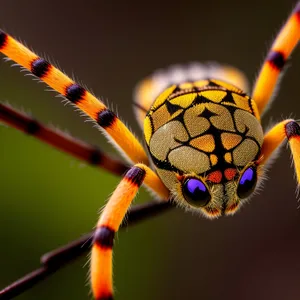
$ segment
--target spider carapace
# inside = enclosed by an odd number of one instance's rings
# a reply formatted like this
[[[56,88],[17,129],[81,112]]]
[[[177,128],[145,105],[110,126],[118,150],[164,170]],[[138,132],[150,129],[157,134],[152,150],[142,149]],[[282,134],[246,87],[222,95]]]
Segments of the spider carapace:
[[[163,201],[173,199],[181,206],[201,213],[210,218],[232,214],[252,195],[263,175],[264,168],[278,148],[287,140],[291,150],[298,183],[300,183],[300,126],[294,119],[287,119],[275,124],[267,133],[263,133],[260,117],[270,102],[281,72],[285,64],[300,38],[300,1],[295,8],[273,43],[259,73],[250,97],[243,91],[248,92],[247,83],[242,73],[231,67],[213,64],[201,65],[193,63],[183,67],[179,66],[163,71],[159,71],[148,77],[138,85],[135,95],[135,108],[139,123],[144,129],[145,142],[155,169],[153,170],[145,149],[135,136],[125,125],[103,102],[47,61],[34,53],[12,37],[0,30],[0,52],[23,67],[44,82],[87,115],[115,144],[131,165],[108,201],[99,218],[94,235],[91,257],[91,282],[94,298],[98,300],[113,299],[112,260],[112,253],[114,238],[139,188],[143,184],[149,188]],[[84,145],[47,128],[7,106],[0,104],[0,121],[7,123],[77,157],[111,171],[120,166],[110,158]]]
[[[263,132],[259,120],[258,112],[255,102],[241,90],[230,83],[243,83],[243,75],[232,68],[225,66],[213,66],[194,63],[188,66],[170,68],[163,76],[169,80],[169,86],[156,99],[145,117],[144,126],[145,140],[159,176],[176,200],[188,208],[198,209],[209,217],[217,217],[223,214],[233,214],[239,206],[240,200],[248,197],[254,189],[257,178],[257,169],[260,152],[263,141]],[[180,80],[188,79],[192,69],[194,81],[173,84],[171,75],[181,75]],[[155,86],[155,81],[162,79],[155,76],[150,80]],[[140,86],[141,90],[147,81]],[[206,78],[209,74],[213,78]],[[143,97],[141,92],[139,97]]]

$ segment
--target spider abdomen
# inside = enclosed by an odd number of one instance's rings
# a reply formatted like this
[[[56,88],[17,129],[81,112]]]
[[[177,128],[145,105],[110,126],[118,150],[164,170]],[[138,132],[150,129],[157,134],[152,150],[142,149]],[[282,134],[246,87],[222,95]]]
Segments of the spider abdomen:
[[[176,186],[178,186],[179,176],[188,176],[192,175],[204,177],[213,184],[224,184],[238,176],[238,170],[242,169],[248,164],[258,158],[263,141],[263,131],[257,116],[255,104],[251,98],[238,88],[222,81],[210,79],[193,82],[188,82],[171,86],[158,96],[146,116],[144,124],[145,139],[151,156],[160,177],[166,186],[176,194]]]

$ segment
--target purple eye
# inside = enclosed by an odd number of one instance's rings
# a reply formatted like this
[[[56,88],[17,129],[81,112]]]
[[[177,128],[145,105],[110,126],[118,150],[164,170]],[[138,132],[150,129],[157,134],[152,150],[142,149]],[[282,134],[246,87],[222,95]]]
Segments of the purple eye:
[[[207,205],[211,198],[210,194],[205,184],[201,181],[198,179],[190,178],[186,180],[185,181],[182,188],[183,194],[187,202],[193,206],[200,207]]]
[[[239,184],[237,190],[237,195],[241,198],[245,198],[249,196],[253,191],[256,185],[257,181],[257,175],[256,170],[254,167],[250,167],[245,170],[240,179]]]

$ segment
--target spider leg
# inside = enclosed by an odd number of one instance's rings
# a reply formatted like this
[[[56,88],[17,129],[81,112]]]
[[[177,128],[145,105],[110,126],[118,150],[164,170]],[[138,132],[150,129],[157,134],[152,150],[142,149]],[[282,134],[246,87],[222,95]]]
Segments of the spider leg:
[[[139,189],[140,185],[144,182],[147,186],[151,186],[152,183],[156,181],[160,184],[160,181],[152,170],[143,164],[137,164],[128,171],[112,195],[104,209],[99,219],[94,236],[93,245],[91,256],[91,283],[94,296],[96,300],[112,299],[113,290],[112,275],[112,252],[114,237],[115,234],[118,230],[130,205]],[[165,191],[160,189],[157,191],[163,199],[168,199],[168,193]]]
[[[285,64],[291,53],[298,43],[300,36],[300,2],[298,2],[296,6],[291,15],[280,31],[275,40],[263,64],[258,76],[253,90],[252,97],[255,101],[258,107],[260,115],[262,114],[270,100],[275,88],[280,74]]]
[[[65,266],[90,250],[92,244],[93,232],[83,236],[76,240],[66,245],[45,254],[41,258],[41,267],[29,273],[11,284],[0,291],[0,299],[12,299],[19,295]],[[126,224],[122,224],[121,228],[133,225],[148,218],[163,213],[176,206],[171,204],[171,202],[158,202],[150,201],[149,203],[137,205],[130,209],[126,220]]]
[[[261,152],[261,157],[260,164],[265,164],[269,159],[274,151],[281,145],[283,141],[287,138],[292,154],[295,169],[298,183],[300,186],[300,128],[299,124],[295,121],[291,119],[287,119],[275,125],[265,136]]]
[[[85,89],[48,62],[31,51],[9,35],[0,30],[0,51],[2,53],[28,70],[34,75],[39,78],[81,110],[96,122],[104,132],[107,138],[112,138],[116,145],[118,150],[132,163],[144,163],[148,165],[148,158],[145,151],[140,143],[120,119],[97,98]]]
[[[112,158],[108,155],[104,153],[99,149],[72,137],[60,131],[48,127],[28,116],[4,104],[0,103],[0,122],[3,122],[21,131],[31,135],[48,144],[90,164],[104,169],[116,175],[122,175],[128,168],[125,164],[118,160]]]

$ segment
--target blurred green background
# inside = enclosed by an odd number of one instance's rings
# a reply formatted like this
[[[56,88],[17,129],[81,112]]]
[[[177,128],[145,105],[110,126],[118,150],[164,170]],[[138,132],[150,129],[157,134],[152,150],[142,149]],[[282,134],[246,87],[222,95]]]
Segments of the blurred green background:
[[[74,74],[118,112],[136,133],[141,136],[130,107],[133,88],[136,82],[154,70],[175,63],[214,60],[233,65],[245,71],[252,84],[271,42],[297,1],[239,1],[229,0],[172,2],[168,1],[75,1],[63,0],[41,1],[1,0],[0,27],[23,41],[41,55],[45,53],[68,74]],[[263,191],[248,204],[235,216],[212,221],[190,214],[178,209],[119,233],[115,249],[114,263],[116,299],[300,299],[300,215],[295,194],[296,183],[293,177],[294,172],[290,167],[290,153],[284,149],[271,170]],[[117,177],[84,164],[12,128],[0,125],[0,191],[0,289],[39,266],[39,257],[44,253],[68,242],[91,230],[96,222],[98,209],[102,207],[118,182]],[[0,66],[0,101],[7,101],[16,108],[29,112],[39,120],[68,131],[73,135],[115,153],[96,129],[69,106],[64,106],[54,93],[45,92],[45,85],[36,83],[1,59]],[[83,257],[17,298],[21,299],[91,299],[87,282],[88,257]],[[300,73],[300,49],[296,49],[275,102],[263,121],[264,125],[292,116],[300,119],[299,85]],[[151,199],[143,190],[135,203]]]

